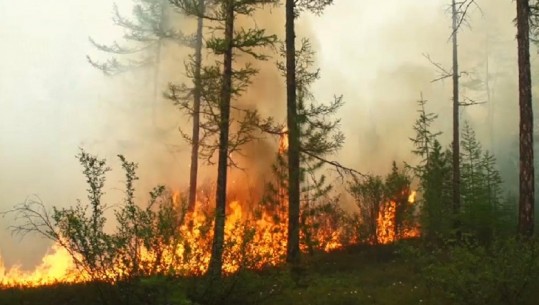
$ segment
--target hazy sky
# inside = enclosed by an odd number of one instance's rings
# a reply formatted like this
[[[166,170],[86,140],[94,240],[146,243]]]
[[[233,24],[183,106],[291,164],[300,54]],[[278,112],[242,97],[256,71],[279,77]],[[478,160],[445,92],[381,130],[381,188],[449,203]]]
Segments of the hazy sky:
[[[0,174],[0,210],[5,210],[33,194],[38,194],[47,204],[66,205],[74,203],[76,198],[84,198],[84,181],[75,157],[79,145],[108,158],[115,167],[114,154],[123,153],[140,162],[148,184],[163,183],[184,183],[173,180],[170,169],[186,170],[186,159],[175,157],[175,153],[185,153],[186,149],[177,134],[169,135],[164,142],[155,141],[155,134],[136,127],[146,113],[133,116],[126,109],[150,91],[143,78],[126,75],[113,79],[105,77],[86,62],[86,54],[99,55],[88,42],[88,36],[106,42],[119,37],[120,33],[111,23],[112,1],[108,0],[20,0],[16,1],[0,0]],[[438,74],[422,54],[427,53],[446,67],[450,67],[450,21],[445,0],[336,0],[322,17],[309,16],[302,20],[302,25],[309,28],[318,51],[318,60],[323,76],[313,89],[321,101],[328,100],[335,94],[343,94],[346,104],[341,114],[347,143],[342,153],[336,158],[365,172],[387,172],[392,159],[409,159],[410,144],[407,138],[413,135],[411,127],[415,118],[415,103],[421,92],[440,116],[439,129],[449,133],[450,82],[430,83]],[[491,77],[496,80],[498,100],[515,108],[502,106],[496,117],[504,119],[500,126],[511,126],[505,134],[516,130],[516,108],[515,65],[503,65],[515,58],[514,2],[510,0],[479,0],[483,13],[475,8],[470,11],[470,28],[463,29],[461,44],[462,67],[472,74],[483,76],[487,39],[490,43]],[[45,250],[44,241],[31,237],[21,241],[10,236],[6,228],[11,221],[6,218],[0,220],[0,253],[8,266],[18,261],[31,265]],[[486,106],[479,106],[462,114],[480,126],[485,124]],[[120,185],[119,177],[113,176],[107,192],[115,193]],[[161,120],[160,124],[170,133],[178,123]],[[484,94],[464,88],[464,92],[477,98],[484,98]],[[486,135],[487,129],[479,127],[478,135]],[[128,7],[129,1],[121,0],[120,7]]]

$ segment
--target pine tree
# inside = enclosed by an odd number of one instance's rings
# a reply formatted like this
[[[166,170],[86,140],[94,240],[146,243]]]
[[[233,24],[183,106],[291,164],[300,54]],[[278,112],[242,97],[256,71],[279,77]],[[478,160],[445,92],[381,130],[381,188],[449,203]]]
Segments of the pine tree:
[[[300,129],[298,123],[297,92],[298,86],[296,76],[296,67],[295,20],[301,11],[306,10],[317,13],[321,13],[326,6],[332,4],[333,0],[286,0],[285,5],[286,18],[285,31],[286,67],[287,107],[287,126],[289,137],[288,162],[289,170],[289,181],[288,185],[289,203],[288,235],[287,244],[287,262],[295,264],[298,264],[300,260],[299,238],[300,230],[299,225],[300,209]]]
[[[189,58],[186,65],[187,69],[187,76],[193,80],[193,86],[180,86],[169,84],[169,91],[164,95],[192,117],[192,131],[190,135],[183,133],[184,137],[191,145],[190,175],[189,186],[188,211],[193,212],[196,204],[199,159],[201,119],[202,95],[203,88],[202,71],[202,56],[203,42],[204,16],[207,4],[205,0],[198,0],[196,3],[190,0],[171,0],[170,2],[180,9],[190,13],[196,12],[195,16],[197,20],[196,32],[194,42],[194,55]]]
[[[530,9],[529,0],[516,0],[517,18],[516,17],[517,28],[518,56],[519,80],[519,94],[520,126],[519,130],[520,140],[520,170],[519,183],[520,187],[519,198],[519,212],[518,231],[521,236],[526,237],[532,237],[534,230],[534,204],[535,196],[533,138],[533,117],[530,64],[530,47],[529,43],[530,39]]]
[[[217,56],[223,56],[223,60],[212,66],[203,66],[201,75],[202,85],[201,95],[205,102],[202,111],[206,119],[202,127],[203,138],[207,138],[207,142],[199,143],[201,147],[200,153],[206,156],[210,162],[213,155],[217,152],[217,178],[216,201],[214,231],[211,256],[207,273],[210,279],[215,280],[220,278],[222,274],[227,191],[227,173],[229,164],[236,165],[231,157],[232,153],[239,150],[241,146],[253,139],[252,133],[256,128],[258,113],[244,110],[240,111],[244,114],[244,120],[234,122],[238,125],[236,133],[230,134],[231,126],[234,121],[231,117],[232,101],[243,93],[249,85],[251,77],[258,72],[250,63],[241,68],[234,68],[234,59],[238,52],[249,55],[258,60],[263,60],[267,57],[257,52],[258,48],[272,45],[276,40],[275,35],[267,35],[264,29],[250,28],[237,28],[234,24],[240,15],[251,15],[259,5],[274,4],[275,0],[224,0],[217,2],[211,11],[200,12],[197,0],[184,0],[179,3],[181,8],[186,14],[205,18],[217,23],[215,35],[207,39],[206,46]],[[172,94],[177,93],[172,89]]]

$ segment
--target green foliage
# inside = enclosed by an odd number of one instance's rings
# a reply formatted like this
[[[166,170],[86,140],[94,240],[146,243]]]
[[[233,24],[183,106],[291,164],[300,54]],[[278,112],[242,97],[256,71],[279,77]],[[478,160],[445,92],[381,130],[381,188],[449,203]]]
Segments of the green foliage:
[[[418,201],[420,208],[420,220],[422,235],[426,241],[432,242],[441,237],[445,237],[449,236],[451,229],[451,221],[452,217],[451,208],[451,151],[443,151],[441,145],[437,139],[441,132],[431,132],[431,126],[437,118],[437,115],[426,111],[426,107],[427,101],[421,95],[421,99],[417,102],[419,107],[418,111],[418,117],[415,122],[413,128],[415,132],[415,137],[410,139],[415,148],[411,152],[420,158],[418,165],[411,167],[419,182],[419,186],[418,191],[420,195]]]
[[[259,71],[253,64],[242,58],[242,66],[236,66],[237,59],[245,55],[258,60],[266,60],[270,58],[263,52],[264,48],[273,46],[277,40],[277,36],[268,34],[265,29],[241,27],[233,30],[232,41],[228,41],[223,35],[225,27],[226,13],[226,2],[207,2],[202,12],[199,6],[199,0],[175,0],[170,1],[186,15],[199,17],[212,22],[211,28],[213,35],[206,38],[205,47],[212,55],[223,56],[230,43],[232,48],[233,70],[231,76],[232,84],[230,90],[231,100],[235,100],[241,97],[249,87],[252,79]],[[223,60],[216,60],[214,64],[207,64],[201,67],[200,86],[202,100],[200,111],[196,114],[200,115],[200,148],[199,155],[209,164],[215,164],[214,158],[219,146],[219,138],[221,113],[219,108],[222,102],[222,90],[224,78]],[[229,157],[240,151],[244,145],[256,139],[256,134],[259,129],[259,125],[262,120],[258,111],[231,105],[231,117],[228,121],[232,132],[228,137],[228,145]],[[194,113],[192,102],[193,88],[184,84],[169,84],[165,97],[170,100],[183,111],[190,115]],[[244,15],[251,16],[258,5],[273,4],[275,0],[232,0],[234,18]],[[186,64],[187,76],[194,79],[193,63]],[[180,130],[184,139],[192,144],[193,140],[190,134]],[[238,166],[234,159],[230,157],[228,161],[232,166]]]
[[[411,227],[415,224],[414,213],[414,209],[409,201],[409,197],[411,193],[411,178],[402,170],[397,167],[396,162],[393,162],[391,173],[387,176],[385,181],[387,197],[395,205],[394,218],[394,235],[397,240],[404,237],[406,229]]]
[[[386,195],[383,179],[378,176],[368,176],[363,182],[357,181],[350,185],[349,190],[353,197],[354,197],[359,208],[359,236],[361,241],[371,244],[378,244],[378,229],[377,222],[378,216],[386,200]]]
[[[498,240],[488,247],[471,242],[441,248],[430,254],[425,254],[422,267],[422,274],[426,286],[442,294],[441,298],[449,300],[446,304],[534,304],[529,302],[530,285],[536,284],[539,277],[539,259],[538,244],[535,240],[530,242],[511,239]]]
[[[426,241],[432,242],[444,237],[447,238],[451,232],[452,217],[451,202],[451,153],[448,151],[442,151],[442,147],[438,141],[434,140],[431,152],[424,168],[422,169],[420,177],[420,184],[421,198],[418,203],[421,207],[420,220],[422,235]]]
[[[319,70],[313,68],[315,54],[308,39],[303,39],[300,46],[296,52],[296,72],[298,119],[300,134],[300,174],[301,210],[300,217],[301,243],[307,247],[308,251],[312,254],[316,249],[325,248],[328,239],[327,232],[343,231],[347,228],[344,224],[348,222],[344,211],[338,207],[338,200],[330,197],[333,187],[327,180],[327,176],[321,173],[327,163],[324,157],[336,152],[341,148],[345,138],[339,128],[340,120],[332,118],[343,104],[342,97],[337,97],[328,104],[317,103],[310,89],[311,85],[320,77]],[[288,194],[288,162],[285,147],[281,147],[282,151],[276,155],[276,161],[272,166],[273,180],[268,183],[265,192],[262,205],[277,215],[283,222],[286,218]],[[281,141],[289,134],[282,132],[283,127],[271,127],[281,135]],[[286,74],[286,68],[284,62],[279,62],[278,67],[282,74]],[[285,51],[282,47],[280,55],[285,56]]]
[[[131,281],[146,275],[171,274],[177,271],[172,269],[177,255],[176,248],[181,239],[178,228],[182,221],[182,207],[175,204],[170,193],[166,192],[165,187],[157,187],[150,194],[150,201],[145,209],[135,204],[135,191],[134,182],[139,179],[136,174],[137,165],[126,160],[123,156],[119,156],[125,173],[125,193],[124,204],[114,212],[117,225],[117,232],[109,233],[105,231],[105,212],[108,207],[103,201],[106,173],[110,171],[105,161],[82,150],[77,157],[82,166],[88,185],[88,205],[79,201],[75,206],[64,208],[54,207],[50,215],[41,203],[29,202],[16,207],[13,211],[24,223],[13,228],[14,232],[24,234],[31,232],[36,232],[58,243],[68,251],[82,274],[95,281]],[[143,257],[144,252],[152,253]]]
[[[441,134],[441,132],[434,132],[430,131],[432,123],[439,117],[435,113],[426,113],[426,106],[427,102],[422,95],[418,103],[419,108],[417,111],[419,115],[415,122],[413,128],[416,134],[415,138],[410,138],[414,146],[412,153],[420,157],[419,165],[417,165],[414,169],[419,176],[421,176],[427,165],[432,151],[435,145],[437,136]]]
[[[294,286],[289,273],[282,270],[270,270],[262,272],[256,272],[244,270],[233,275],[222,278],[220,281],[213,281],[208,278],[193,278],[188,280],[187,290],[189,298],[198,304],[211,305],[225,305],[229,304],[238,305],[272,304],[269,301],[282,294],[285,289]]]
[[[475,134],[469,125],[466,123],[463,131],[461,145],[461,184],[462,206],[461,220],[463,226],[463,230],[483,241],[488,242],[493,239],[496,232],[503,226],[502,201],[501,187],[502,181],[499,173],[496,167],[496,159],[488,152],[483,153],[480,143],[475,139]]]
[[[392,236],[396,240],[403,238],[407,229],[412,228],[415,223],[415,213],[412,205],[408,200],[411,193],[411,179],[405,171],[398,168],[395,162],[393,162],[391,173],[384,179],[379,176],[367,176],[362,180],[356,179],[349,184],[349,192],[354,198],[359,209],[358,218],[358,229],[360,241],[372,244],[378,244],[380,235],[387,236]],[[388,231],[381,232],[378,224],[380,214],[388,213],[390,217],[391,226],[384,229]]]
[[[460,160],[462,208],[458,216],[462,232],[485,242],[489,242],[498,234],[506,232],[510,222],[507,216],[508,206],[502,203],[502,179],[496,167],[496,158],[488,152],[483,152],[481,145],[477,140],[474,132],[469,125],[465,124],[463,129]],[[451,166],[452,152],[448,151],[443,152],[440,144],[436,138],[440,133],[434,133],[430,131],[431,125],[437,117],[434,113],[427,113],[425,109],[426,101],[422,99],[419,102],[419,116],[414,126],[416,136],[410,139],[415,146],[413,153],[421,158],[418,165],[412,168],[419,180],[421,215],[421,226],[424,239],[430,242],[439,241],[449,238],[452,233],[451,224],[456,220],[451,208],[451,183],[452,170]]]

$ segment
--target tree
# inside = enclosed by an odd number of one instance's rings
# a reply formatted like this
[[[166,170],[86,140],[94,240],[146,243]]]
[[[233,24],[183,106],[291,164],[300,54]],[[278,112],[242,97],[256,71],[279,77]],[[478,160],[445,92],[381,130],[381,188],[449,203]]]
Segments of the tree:
[[[395,161],[392,164],[391,173],[387,176],[385,181],[387,196],[389,203],[394,205],[393,226],[393,232],[390,234],[397,240],[402,238],[412,222],[413,212],[409,199],[411,192],[410,186],[411,184],[411,179],[404,170],[399,169]]]
[[[326,6],[332,4],[333,0],[286,0],[285,7],[286,16],[285,33],[286,67],[287,115],[287,126],[289,138],[288,159],[288,173],[289,181],[288,185],[289,209],[287,248],[287,262],[295,264],[298,264],[300,259],[300,225],[299,221],[300,215],[300,131],[298,123],[297,94],[296,69],[295,21],[301,11],[306,10],[316,13],[321,13]]]
[[[432,123],[438,118],[438,115],[433,113],[427,113],[426,108],[427,100],[424,99],[422,93],[419,101],[417,101],[419,108],[417,111],[419,115],[414,124],[413,128],[416,134],[414,138],[410,138],[415,148],[412,153],[420,157],[419,165],[413,167],[414,171],[421,176],[427,166],[434,143],[437,137],[442,132],[432,132],[430,128]]]
[[[426,166],[420,177],[420,188],[422,192],[420,219],[423,237],[428,241],[432,242],[441,237],[448,237],[451,231],[452,213],[452,178],[451,174],[452,166],[452,158],[450,150],[443,151],[441,146],[438,140],[434,140],[431,152]]]
[[[387,194],[384,182],[382,178],[378,176],[368,176],[363,181],[355,180],[349,185],[349,190],[354,198],[359,209],[360,239],[370,244],[378,244],[378,222],[377,222],[379,214],[387,200]]]
[[[203,95],[202,64],[202,59],[204,20],[204,15],[208,4],[206,0],[200,0],[196,1],[188,0],[172,0],[169,1],[187,15],[195,15],[197,22],[196,33],[194,39],[194,56],[190,56],[186,64],[187,76],[192,79],[193,86],[169,84],[169,90],[165,93],[165,97],[171,100],[192,118],[192,127],[191,134],[189,135],[180,130],[185,139],[191,144],[190,176],[189,185],[188,211],[193,212],[196,205],[200,142],[201,116],[201,111]]]
[[[97,61],[88,56],[87,57],[90,64],[107,75],[114,75],[128,71],[151,66],[153,67],[153,94],[154,104],[152,108],[152,118],[155,126],[156,112],[155,103],[158,97],[159,87],[160,63],[162,56],[164,44],[166,40],[170,40],[185,44],[190,44],[190,38],[185,36],[179,31],[173,28],[169,23],[167,13],[170,3],[166,0],[135,0],[132,13],[134,18],[127,17],[121,13],[116,5],[113,6],[113,22],[117,25],[125,29],[124,39],[123,43],[114,42],[110,45],[102,44],[96,42],[90,37],[90,41],[98,50],[115,55],[104,62]]]
[[[476,4],[475,0],[466,0],[458,2],[455,0],[451,0],[451,7],[452,31],[451,33],[452,45],[452,71],[450,72],[442,67],[440,64],[435,63],[427,57],[443,74],[435,81],[451,77],[452,78],[453,124],[453,134],[452,149],[453,153],[452,160],[452,207],[455,221],[454,226],[457,237],[459,234],[459,229],[458,215],[460,212],[460,166],[459,162],[460,148],[460,143],[459,106],[468,106],[478,104],[474,101],[464,103],[460,102],[459,89],[459,82],[460,76],[458,56],[458,32],[462,24],[466,22],[466,19],[469,8],[474,4]]]
[[[313,67],[315,54],[309,39],[302,39],[296,54],[296,89],[298,126],[300,135],[300,167],[299,171],[300,187],[300,222],[299,229],[303,234],[306,243],[312,245],[312,238],[307,237],[307,224],[322,213],[328,212],[331,207],[324,202],[329,202],[329,194],[332,189],[332,185],[327,183],[326,175],[319,174],[321,169],[330,162],[323,158],[337,151],[341,148],[344,141],[344,136],[340,129],[340,120],[332,118],[343,104],[342,96],[337,96],[328,104],[319,103],[313,95],[310,89],[311,85],[320,77],[320,70]],[[288,161],[286,157],[289,147],[288,142],[289,134],[285,131],[284,126],[264,126],[263,130],[279,134],[282,142],[286,137],[287,144],[280,147],[277,159],[272,169],[276,179],[275,183],[269,183],[265,201],[273,207],[287,201],[289,197],[287,190],[289,185]],[[278,69],[286,76],[286,64],[279,62]],[[281,51],[283,57],[287,57],[284,47]]]
[[[240,96],[250,83],[250,78],[258,72],[250,63],[241,68],[233,69],[235,50],[243,54],[249,55],[258,60],[263,60],[268,58],[255,50],[273,44],[277,38],[273,35],[267,35],[264,29],[250,28],[235,29],[235,22],[239,15],[251,15],[258,6],[274,3],[274,0],[225,0],[217,2],[211,11],[200,11],[197,0],[189,0],[177,1],[173,3],[183,10],[186,14],[201,17],[217,23],[215,34],[207,40],[206,45],[216,56],[223,56],[223,60],[218,62],[213,66],[203,67],[201,73],[201,96],[205,101],[202,112],[207,120],[201,127],[203,134],[207,141],[199,143],[201,147],[201,152],[211,161],[213,154],[217,151],[217,181],[214,232],[211,256],[208,268],[207,274],[211,280],[220,279],[222,272],[224,241],[224,231],[226,215],[227,185],[227,173],[229,164],[236,165],[230,155],[243,145],[253,139],[251,134],[256,128],[254,123],[258,118],[257,112],[233,108],[244,114],[244,120],[238,122],[236,133],[230,134],[231,125],[234,121],[231,117],[232,100]],[[175,87],[171,87],[171,94],[174,98],[178,91]],[[213,143],[210,138],[217,136]]]
[[[419,108],[417,111],[419,115],[414,124],[415,137],[410,139],[414,147],[412,153],[420,157],[419,164],[415,166],[411,167],[416,176],[419,180],[419,191],[422,195],[419,203],[420,207],[420,220],[423,238],[428,241],[433,241],[440,236],[445,235],[449,232],[449,223],[451,218],[447,217],[450,213],[452,203],[451,196],[452,181],[451,172],[451,164],[452,160],[451,153],[442,151],[442,147],[437,139],[441,132],[433,132],[430,127],[438,117],[437,114],[426,112],[426,106],[427,102],[422,95],[418,103]]]
[[[198,157],[200,138],[200,119],[201,97],[201,87],[202,83],[201,79],[202,59],[203,35],[203,20],[202,16],[197,16],[197,28],[195,44],[194,78],[193,103],[192,149],[191,153],[190,176],[188,206],[188,211],[192,212],[195,208],[197,189],[198,167]],[[205,6],[205,0],[199,0],[199,9],[203,15]]]
[[[530,6],[528,0],[516,0],[517,18],[516,17],[517,28],[518,57],[519,79],[519,98],[520,120],[519,130],[520,146],[519,204],[518,231],[522,237],[532,237],[534,229],[534,202],[535,198],[534,189],[534,169],[533,138],[533,115],[532,102],[529,41],[530,27]]]
[[[453,158],[452,178],[453,212],[456,221],[455,224],[455,230],[459,228],[458,216],[461,204],[460,199],[460,158],[459,115],[459,77],[458,54],[458,49],[457,38],[459,24],[458,23],[458,13],[456,0],[452,0],[452,63],[453,61],[452,70],[453,94],[453,140],[452,144]]]
[[[462,197],[463,203],[460,217],[463,225],[462,228],[469,233],[483,242],[491,242],[496,232],[502,223],[501,188],[502,181],[499,173],[496,167],[496,159],[488,151],[484,153],[481,144],[476,140],[475,131],[465,122],[461,144],[462,148],[461,156],[462,190]]]
[[[141,208],[135,201],[135,182],[139,179],[136,174],[137,164],[126,160],[123,156],[119,155],[125,175],[125,196],[122,204],[114,209],[115,220],[118,228],[111,234],[105,230],[106,219],[105,212],[110,206],[103,199],[106,175],[110,170],[105,160],[81,150],[77,157],[83,169],[87,184],[88,203],[78,201],[76,205],[60,208],[53,205],[51,213],[41,201],[31,199],[17,206],[7,213],[13,213],[22,223],[12,227],[13,232],[18,234],[37,233],[57,243],[69,253],[82,279],[90,279],[94,281],[131,282],[143,276],[162,274],[173,271],[179,259],[176,246],[181,238],[178,228],[183,219],[181,208],[172,200],[172,195],[161,186],[154,188],[150,193],[150,200],[146,208]]]

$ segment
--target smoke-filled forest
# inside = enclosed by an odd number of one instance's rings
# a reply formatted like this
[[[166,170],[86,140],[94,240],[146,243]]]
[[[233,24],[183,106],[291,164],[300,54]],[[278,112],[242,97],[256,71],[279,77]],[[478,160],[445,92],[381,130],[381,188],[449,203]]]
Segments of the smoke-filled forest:
[[[539,297],[539,242],[535,233],[536,213],[533,104],[539,40],[539,2],[526,0],[362,0],[94,0],[47,0],[36,3],[0,1],[0,98],[0,304],[116,304],[125,305],[245,304],[536,304]]]

